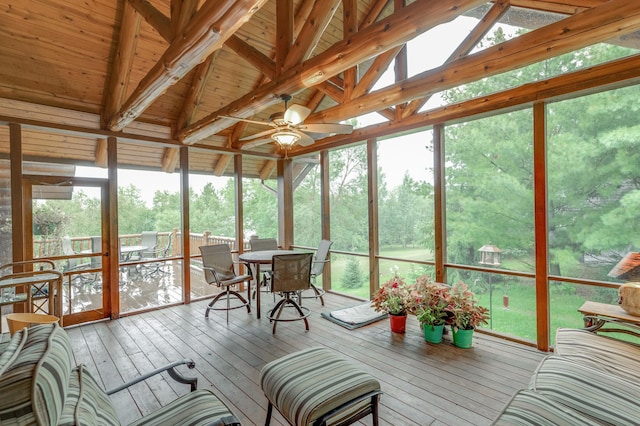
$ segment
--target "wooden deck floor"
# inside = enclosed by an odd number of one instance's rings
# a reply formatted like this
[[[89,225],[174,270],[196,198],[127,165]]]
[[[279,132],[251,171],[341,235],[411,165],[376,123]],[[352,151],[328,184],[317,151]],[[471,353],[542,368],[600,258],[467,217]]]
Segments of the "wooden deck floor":
[[[210,388],[230,407],[245,425],[263,425],[266,412],[266,402],[258,383],[259,371],[264,364],[288,353],[312,346],[322,345],[333,349],[356,362],[380,380],[384,394],[381,399],[380,415],[381,425],[485,425],[491,422],[517,389],[526,387],[533,371],[545,354],[531,348],[497,338],[476,333],[473,349],[460,349],[452,346],[450,333],[439,346],[424,343],[416,319],[410,316],[405,336],[390,333],[387,319],[351,332],[320,317],[321,312],[360,303],[337,295],[326,295],[326,307],[321,307],[319,301],[306,301],[305,305],[311,308],[310,331],[306,333],[302,322],[280,323],[276,335],[272,335],[270,324],[264,313],[272,304],[272,298],[268,295],[262,298],[263,314],[261,320],[243,310],[231,311],[229,325],[225,323],[224,312],[214,312],[208,320],[204,318],[205,301],[126,317],[119,320],[90,324],[68,329],[72,342],[77,363],[85,363],[108,390],[166,362],[191,357],[196,363],[195,371],[186,371],[199,377],[199,388]],[[162,375],[112,396],[122,421],[126,424],[187,392],[187,388]],[[286,424],[277,413],[272,425]],[[360,424],[371,425],[370,416]]]

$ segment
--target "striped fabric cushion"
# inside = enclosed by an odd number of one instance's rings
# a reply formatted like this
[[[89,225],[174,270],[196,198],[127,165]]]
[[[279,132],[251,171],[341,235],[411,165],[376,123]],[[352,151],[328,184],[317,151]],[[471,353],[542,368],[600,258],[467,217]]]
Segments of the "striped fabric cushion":
[[[614,425],[637,425],[640,418],[640,386],[582,365],[560,356],[550,356],[544,359],[531,379],[530,388],[535,391],[544,395],[555,402],[562,404],[604,423]]]
[[[556,335],[555,352],[574,361],[587,366],[636,383],[640,382],[640,346],[613,338],[600,335],[584,330],[564,328],[558,328]]]
[[[493,425],[516,426],[554,426],[561,425],[565,426],[576,425],[586,426],[600,424],[593,420],[549,399],[545,396],[530,390],[522,390],[517,393],[494,422]]]
[[[264,366],[260,374],[260,383],[267,398],[290,423],[297,425],[308,425],[332,410],[369,392],[380,390],[380,383],[372,376],[353,364],[343,359],[327,348],[316,347],[287,355]],[[367,405],[368,400],[347,413],[339,413],[334,420],[359,412]]]
[[[52,425],[57,423],[61,415],[67,394],[69,379],[71,374],[73,354],[70,341],[67,334],[58,324],[54,322],[54,326],[48,337],[48,345],[46,351],[41,357],[34,371],[35,383],[32,402],[36,416],[40,424]]]
[[[0,399],[0,421],[3,425],[22,424],[56,424],[62,407],[62,401],[64,397],[59,394],[66,392],[66,381],[70,372],[70,358],[65,361],[58,360],[60,352],[67,352],[64,348],[69,343],[65,333],[56,323],[36,326],[23,330],[26,335],[26,339],[19,354],[12,363],[0,377],[0,387],[3,395]],[[46,375],[54,380],[48,386],[53,386],[58,394],[49,396],[53,406],[56,402],[60,406],[46,407],[48,392],[44,392],[33,382],[39,373],[41,363],[47,369],[52,369]],[[53,360],[47,360],[49,352],[53,354]],[[53,371],[59,363],[61,370],[57,372]],[[38,394],[37,401],[34,397],[33,393]],[[67,375],[66,379],[62,378]]]
[[[28,334],[22,330],[20,330],[14,334],[8,344],[4,347],[3,351],[0,355],[0,376],[11,366],[16,359],[26,342]]]
[[[213,393],[208,390],[197,390],[179,398],[158,410],[155,411],[130,424],[130,426],[153,425],[163,426],[170,425],[198,426],[213,425],[223,417],[234,416],[229,410]]]
[[[115,410],[110,399],[101,387],[85,367],[81,365],[72,370],[67,397],[65,404],[58,426],[66,426],[81,425],[85,426],[102,425],[119,425],[119,421]]]

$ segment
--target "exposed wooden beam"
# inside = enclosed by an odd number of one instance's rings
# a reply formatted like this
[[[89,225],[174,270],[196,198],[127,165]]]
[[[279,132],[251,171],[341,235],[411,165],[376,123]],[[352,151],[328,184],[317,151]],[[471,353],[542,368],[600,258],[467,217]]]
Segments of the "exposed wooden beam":
[[[176,39],[140,83],[115,116],[111,118],[108,128],[112,130],[121,130],[137,117],[169,88],[212,53],[221,47],[224,42],[264,4],[267,0],[229,0],[223,1],[207,0],[190,22],[188,30],[184,33],[184,37]]]
[[[171,20],[163,14],[146,0],[127,0],[157,32],[169,43],[173,40],[173,34],[171,28]]]
[[[276,0],[276,34],[275,57],[275,70],[276,74],[279,74],[285,65],[285,61],[290,51],[293,41],[294,29],[293,0]]]
[[[286,71],[275,80],[242,97],[223,108],[210,114],[182,131],[179,136],[180,140],[187,144],[194,143],[229,126],[234,121],[218,117],[222,114],[245,118],[254,114],[263,109],[280,101],[278,95],[282,93],[294,94],[303,89],[317,84],[384,51],[405,43],[417,35],[435,26],[453,19],[460,14],[483,3],[483,0],[443,0],[436,2],[429,0],[418,0],[398,12],[360,31],[348,40],[339,41],[322,53]]]
[[[170,8],[171,14],[171,40],[175,39],[177,35],[182,33],[191,19],[196,13],[199,0],[171,0]]]
[[[358,99],[316,113],[309,117],[309,121],[320,122],[334,122],[371,112],[403,102],[430,95],[434,93],[487,77],[519,68],[613,38],[635,30],[640,24],[640,3],[631,3],[625,0],[611,0],[605,4],[569,17],[557,22],[488,48],[472,55],[460,58],[448,64],[424,72],[404,81],[365,95]]]
[[[311,97],[307,103],[306,106],[308,108],[313,112],[315,111],[322,101],[325,95],[324,92],[318,91],[320,90],[316,90]]]
[[[180,152],[179,148],[167,148],[164,152],[162,162],[162,167],[161,165],[163,171],[169,173],[174,173],[179,157],[179,152]]]
[[[241,39],[237,35],[232,35],[225,43],[225,45],[233,50],[237,54],[244,59],[270,79],[274,78],[276,74],[276,67],[275,62],[257,49]]]
[[[216,176],[222,176],[227,167],[231,161],[233,157],[232,155],[228,154],[224,154],[220,155],[216,163],[213,168],[213,174]]]
[[[454,121],[470,117],[476,117],[512,109],[541,100],[558,100],[577,93],[586,94],[601,91],[603,87],[612,89],[640,83],[640,54],[544,80],[534,82],[501,92],[484,96],[459,103],[440,107],[416,114],[397,122],[378,124],[355,130],[352,135],[339,135],[316,141],[313,146],[300,148],[290,151],[290,156],[304,155],[321,150],[331,149],[371,138],[383,137],[412,130],[418,127],[424,127],[450,121]]]
[[[112,67],[108,87],[105,94],[104,109],[102,113],[102,120],[105,125],[122,105],[127,89],[130,78],[131,69],[135,53],[141,20],[141,15],[126,1],[123,8],[123,16],[120,31],[118,45]]]
[[[306,23],[316,0],[303,0],[299,6],[295,14],[294,21],[294,25],[293,29],[294,39],[299,34]]]
[[[515,7],[520,7],[537,10],[548,12],[559,13],[570,15],[586,10],[586,9],[596,7],[608,1],[609,0],[511,0],[511,5]]]
[[[509,8],[509,0],[497,0],[491,8],[472,30],[457,48],[451,54],[444,63],[447,64],[453,61],[469,54],[474,47],[481,41],[499,19],[506,13]],[[411,115],[418,111],[432,96],[428,96],[422,98],[416,99],[410,102],[404,110],[401,116],[406,117]]]
[[[408,75],[408,69],[407,48],[406,44],[402,46],[395,58],[394,67],[394,71],[395,79],[396,83],[407,79]],[[395,106],[395,119],[401,119],[404,108],[406,103],[402,102]],[[405,6],[406,0],[394,0],[394,10],[399,10]]]
[[[349,38],[358,31],[358,24],[357,15],[358,9],[357,4],[357,0],[342,0],[343,6],[343,38]],[[343,92],[344,90],[343,98],[349,101],[352,97],[352,92],[357,83],[358,70],[357,65],[346,69],[343,73],[344,80],[343,87]]]
[[[287,69],[299,64],[309,57],[316,46],[326,27],[332,18],[336,10],[340,0],[324,0],[322,1],[316,1],[306,22],[290,49],[282,68]]]
[[[366,28],[376,22],[384,9],[391,0],[376,0],[374,4],[370,8],[368,13],[363,19],[360,23],[359,27],[362,29]]]
[[[265,180],[269,178],[272,174],[275,169],[277,164],[277,160],[267,160],[264,164],[260,172],[259,176],[261,180]]]
[[[219,54],[219,50],[211,55],[203,62],[196,67],[191,85],[183,103],[182,109],[176,125],[176,129],[182,129],[191,123],[199,105],[209,76],[213,69],[216,60]]]
[[[398,46],[379,55],[375,58],[370,66],[360,79],[359,83],[354,89],[352,95],[352,99],[358,98],[369,92],[371,89],[387,69],[398,53],[402,50],[403,46]]]
[[[95,157],[95,166],[102,168],[107,168],[108,164],[108,142],[106,138],[100,138],[96,140]]]

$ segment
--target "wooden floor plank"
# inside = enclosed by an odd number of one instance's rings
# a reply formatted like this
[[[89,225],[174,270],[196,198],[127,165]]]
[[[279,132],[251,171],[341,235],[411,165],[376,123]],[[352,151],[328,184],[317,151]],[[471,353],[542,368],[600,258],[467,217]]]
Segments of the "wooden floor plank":
[[[450,333],[439,346],[425,343],[415,317],[408,318],[407,333],[403,335],[391,333],[387,319],[356,330],[348,330],[321,318],[320,313],[362,303],[334,294],[325,295],[326,306],[322,307],[317,300],[305,300],[304,304],[311,309],[310,331],[306,332],[302,322],[280,323],[274,336],[266,312],[273,304],[272,296],[264,294],[262,298],[262,319],[256,319],[253,306],[251,315],[243,309],[231,311],[228,325],[223,312],[212,312],[208,320],[204,316],[207,300],[68,329],[77,362],[85,363],[106,388],[111,388],[136,375],[177,359],[190,358],[196,362],[196,370],[180,369],[187,375],[198,376],[199,388],[212,389],[246,425],[264,425],[267,404],[259,383],[260,369],[267,363],[288,353],[314,346],[325,346],[358,364],[380,380],[384,394],[381,399],[380,424],[385,426],[450,425],[488,425],[517,390],[528,385],[529,377],[545,354],[532,348],[476,332],[473,349],[462,349],[452,346]],[[189,387],[174,382],[165,374],[112,397],[123,423],[127,423],[187,392]],[[281,416],[275,412],[272,425],[286,425]],[[367,417],[357,424],[372,425]]]

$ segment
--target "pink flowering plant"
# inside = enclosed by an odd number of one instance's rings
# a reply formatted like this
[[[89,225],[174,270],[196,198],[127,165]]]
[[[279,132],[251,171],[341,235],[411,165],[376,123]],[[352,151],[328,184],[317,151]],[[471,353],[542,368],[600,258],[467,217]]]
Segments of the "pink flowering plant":
[[[410,295],[409,310],[416,315],[417,318],[423,328],[426,325],[430,326],[443,325],[450,315],[449,310],[451,299],[449,286],[439,283],[433,282],[429,275],[425,274],[417,278],[415,285],[410,288]]]
[[[381,285],[379,289],[374,295],[372,302],[372,307],[379,312],[385,312],[392,315],[406,315],[408,311],[407,309],[409,294],[409,288],[402,278],[395,274],[391,279]]]
[[[486,325],[489,318],[489,310],[479,305],[475,297],[474,293],[470,291],[465,283],[460,282],[452,287],[451,292],[451,300],[449,308],[452,314],[452,325],[459,329],[466,330],[473,329],[481,325]]]

